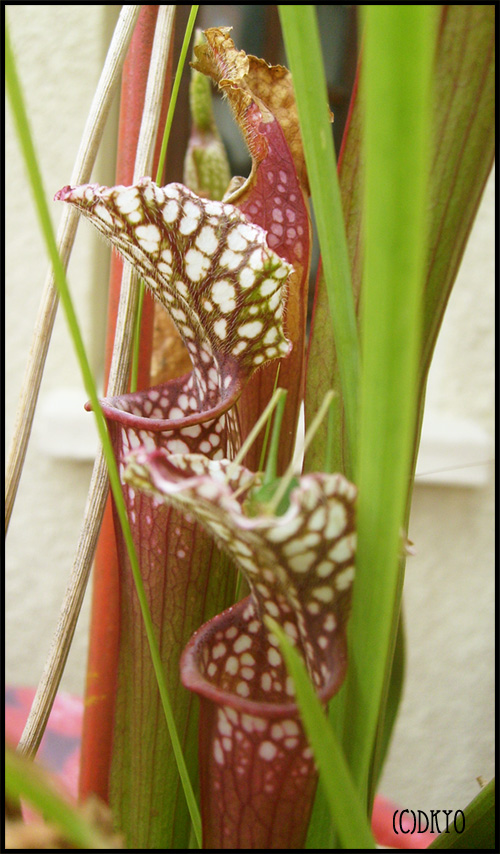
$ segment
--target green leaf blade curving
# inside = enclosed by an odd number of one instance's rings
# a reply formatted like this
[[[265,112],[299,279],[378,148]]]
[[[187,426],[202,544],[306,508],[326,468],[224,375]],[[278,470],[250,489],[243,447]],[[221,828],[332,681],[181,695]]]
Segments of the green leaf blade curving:
[[[330,319],[337,343],[338,366],[346,417],[347,432],[346,441],[350,455],[354,459],[357,437],[357,401],[359,378],[359,347],[348,250],[336,168],[335,155],[327,106],[327,97],[320,41],[314,7],[302,5],[291,6],[281,5],[279,9],[288,61],[292,73],[309,180],[322,257]],[[320,402],[328,390],[335,385],[322,383],[318,398]],[[318,410],[306,407],[306,419]]]
[[[495,827],[495,779],[492,779],[463,811],[463,818],[458,816],[457,828],[464,827],[459,833],[450,820],[449,832],[443,832],[430,844],[429,849],[450,850],[497,850]]]
[[[320,774],[320,785],[324,790],[324,794],[337,832],[344,848],[352,850],[369,850],[376,847],[360,800],[348,768],[340,745],[320,703],[302,660],[279,624],[267,616],[266,621],[270,629],[277,637],[288,671],[293,679],[302,719]]]
[[[360,390],[359,453],[356,468],[358,490],[358,567],[351,636],[351,668],[348,676],[345,742],[353,776],[368,804],[370,768],[386,676],[393,642],[391,632],[400,584],[401,531],[403,527],[417,420],[417,385],[427,229],[426,208],[431,122],[431,79],[436,19],[434,7],[366,7],[362,89],[364,112],[364,267],[361,309],[362,368]]]

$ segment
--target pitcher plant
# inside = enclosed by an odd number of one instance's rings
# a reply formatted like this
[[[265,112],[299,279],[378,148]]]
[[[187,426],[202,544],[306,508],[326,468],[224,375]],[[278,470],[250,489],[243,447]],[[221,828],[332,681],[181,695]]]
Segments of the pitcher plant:
[[[239,848],[375,847],[368,823],[400,693],[401,595],[411,492],[429,364],[447,299],[493,156],[493,135],[482,131],[491,111],[493,7],[363,7],[360,60],[337,170],[314,7],[279,6],[284,41],[291,72],[238,50],[227,27],[212,27],[197,37],[192,61],[191,104],[193,123],[182,184],[140,175],[111,187],[85,182],[64,186],[54,197],[87,218],[137,274],[154,302],[158,324],[166,311],[179,333],[175,345],[188,370],[152,384],[139,375],[139,387],[86,404],[106,421],[110,442],[117,569],[116,686],[110,676],[109,728],[98,727],[89,708],[81,762],[87,769],[81,791],[108,797],[116,825],[129,848]],[[209,79],[226,98],[252,158],[247,179],[233,178],[213,116]],[[310,330],[307,321],[312,238],[311,195],[321,253]],[[459,150],[449,129],[469,115],[469,134]],[[484,64],[470,72],[480,50]],[[318,725],[325,747],[313,736]],[[449,48],[460,40],[461,56]]]

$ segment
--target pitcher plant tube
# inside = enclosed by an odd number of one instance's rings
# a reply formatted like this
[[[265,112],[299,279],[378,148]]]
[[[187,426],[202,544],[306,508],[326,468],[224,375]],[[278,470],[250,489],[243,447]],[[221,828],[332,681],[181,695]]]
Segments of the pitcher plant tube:
[[[132,187],[103,188],[89,186],[59,191],[58,198],[78,206],[139,270],[145,283],[170,311],[192,357],[193,369],[188,375],[149,390],[103,401],[103,410],[109,424],[118,465],[123,470],[127,453],[137,446],[164,447],[168,453],[199,452],[213,459],[227,457],[239,443],[238,421],[233,407],[247,379],[258,366],[290,351],[282,328],[283,292],[291,267],[267,246],[264,230],[252,224],[232,205],[199,198],[181,184],[159,188],[147,178]],[[161,634],[161,646],[165,651],[165,666],[172,670],[172,685],[177,683],[177,648],[203,620],[206,591],[209,582],[220,595],[224,584],[229,604],[235,583],[222,560],[218,575],[210,541],[196,525],[145,496],[137,496],[129,485],[124,492],[135,543],[151,598],[150,607]],[[141,657],[142,632],[125,552],[122,544],[122,617],[128,630],[124,636],[137,641],[133,651],[120,649],[126,691],[133,703],[134,673],[144,702],[146,662],[129,670],[130,662]],[[132,767],[144,760],[144,749],[139,740],[135,751],[129,735],[123,745]],[[126,718],[128,703],[121,703],[119,681],[116,725],[120,726],[120,708]],[[124,773],[112,774],[114,798],[123,796],[118,789]],[[181,701],[176,709],[181,732],[187,724],[180,718]],[[186,719],[191,704],[185,697]],[[153,673],[150,689],[155,689]]]
[[[310,231],[307,208],[300,182],[306,179],[300,156],[300,139],[289,73],[236,51],[226,29],[206,32],[207,45],[196,48],[199,67],[233,92],[233,107],[246,135],[255,162],[249,179],[230,196],[233,205],[202,199],[178,184],[161,189],[146,179],[134,187],[105,189],[92,186],[62,189],[55,198],[74,204],[140,272],[145,283],[167,310],[178,327],[194,366],[191,374],[158,388],[102,404],[110,427],[119,464],[123,466],[125,452],[139,443],[164,446],[170,452],[199,451],[212,458],[229,455],[238,447],[240,427],[245,435],[269,398],[276,370],[265,372],[266,363],[289,354],[295,364],[280,379],[290,392],[280,457],[288,462],[292,452],[303,381],[305,319]],[[138,501],[130,487],[125,492],[138,551],[147,562],[150,588],[156,591],[150,604],[162,629],[162,645],[172,671],[172,692],[177,690],[176,669],[179,650],[210,607],[202,591],[216,590],[219,603],[230,604],[233,592],[224,560],[214,555],[204,533],[188,525],[176,512],[155,509],[144,495]],[[120,812],[130,816],[130,830],[136,825],[132,817],[139,801],[121,790],[124,768],[116,746],[122,737],[128,772],[145,761],[139,736],[135,755],[124,724],[134,693],[130,662],[140,658],[141,634],[132,584],[121,604],[125,638],[137,637],[135,651],[120,649],[119,687],[115,726],[114,768],[111,773],[112,800],[120,801]],[[257,367],[261,379],[239,409],[229,412]],[[191,704],[180,699],[176,709],[181,730],[188,726]],[[291,328],[292,342],[284,338],[281,323],[284,305],[282,290],[286,293],[287,334]],[[162,839],[170,820],[166,810],[158,808]],[[143,659],[141,668],[135,665],[136,678],[142,685],[149,665]],[[156,792],[161,792],[165,777],[158,767]],[[125,548],[120,544],[121,562],[126,564]],[[293,156],[300,161],[299,180]],[[282,117],[284,130],[272,110]],[[150,537],[153,518],[156,536]],[[122,701],[124,691],[131,699]],[[149,687],[154,691],[154,674]],[[168,752],[168,735],[163,746]]]

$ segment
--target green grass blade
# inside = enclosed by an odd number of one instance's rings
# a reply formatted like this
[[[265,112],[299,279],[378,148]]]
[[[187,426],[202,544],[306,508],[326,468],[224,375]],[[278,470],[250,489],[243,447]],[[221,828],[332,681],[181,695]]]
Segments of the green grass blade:
[[[492,779],[478,794],[463,812],[463,818],[458,815],[457,826],[462,832],[458,832],[450,818],[449,830],[442,833],[430,844],[429,849],[457,849],[473,851],[486,850],[497,850],[495,828],[495,779]]]
[[[350,666],[347,677],[346,746],[353,776],[368,803],[369,777],[381,703],[393,642],[392,633],[400,586],[401,529],[404,523],[417,420],[417,383],[421,338],[421,323],[427,229],[426,211],[431,119],[431,79],[436,38],[437,6],[363,6],[365,23],[362,92],[365,113],[364,134],[365,187],[364,192],[364,271],[361,313],[362,368],[360,390],[360,416],[357,470],[358,502],[358,548],[350,636]]]
[[[399,616],[398,626],[390,675],[383,719],[379,720],[380,732],[377,742],[377,749],[374,759],[374,785],[378,784],[384,761],[388,751],[403,692],[406,663],[406,641],[403,610],[401,609]]]
[[[317,20],[314,6],[300,5],[279,5],[279,10],[288,64],[292,74],[310,187],[317,227],[330,310],[338,356],[343,399],[345,406],[348,441],[352,458],[356,456],[355,447],[357,439],[357,401],[359,381],[359,347],[349,261],[331,128],[327,106],[327,92]]]
[[[167,148],[181,80],[188,48],[198,11],[200,5],[193,5],[187,23],[169,103],[156,175],[156,183],[160,184],[163,174]],[[145,292],[145,284],[141,279],[139,290],[137,312],[134,331],[134,341],[131,372],[131,391],[137,390],[141,329],[142,312]]]
[[[305,471],[319,471],[323,465],[326,443],[328,443],[332,461],[333,470],[343,473],[351,480],[354,476],[354,461],[350,455],[344,428],[345,416],[339,372],[337,347],[331,321],[328,296],[322,267],[320,267],[316,283],[307,357],[307,367],[305,405],[306,413],[314,413],[326,391],[331,388],[336,390],[339,396],[330,438],[326,425],[319,431],[306,457]],[[354,85],[339,158],[338,169],[339,182],[349,258],[354,302],[357,312],[361,285],[362,263],[361,228],[362,222],[362,175],[363,167],[361,149],[362,126],[358,79],[359,71]]]
[[[277,513],[280,504],[289,490],[291,484],[295,475],[295,464],[293,458],[280,480],[276,490],[268,506],[268,512]],[[335,395],[333,391],[328,391],[314,418],[308,426],[306,432],[303,442],[304,453],[305,453],[313,438],[319,426],[329,411],[330,407]]]
[[[426,380],[432,355],[445,310],[484,186],[494,158],[495,28],[495,11],[493,6],[456,6],[439,7],[440,20],[433,73],[433,131],[431,165],[427,207],[429,244],[427,250],[426,278],[424,296],[419,391],[419,419],[423,416]],[[378,748],[374,766],[375,776],[384,752]],[[414,466],[418,448],[419,424],[414,450]]]
[[[275,482],[277,478],[278,464],[278,456],[280,444],[280,434],[287,395],[285,389],[285,393],[280,398],[277,405],[273,420],[271,439],[267,456],[263,480],[263,486],[267,486]],[[266,432],[263,445],[263,454],[267,449],[267,438],[270,425],[270,419],[266,426]]]
[[[494,5],[470,4],[456,4],[441,7],[441,23],[439,28],[437,60],[434,78],[434,133],[429,207],[430,229],[427,278],[424,302],[424,336],[421,368],[424,382],[428,370],[443,316],[485,185],[495,157],[495,29],[496,9]]]
[[[199,5],[192,5],[186,28],[173,85],[167,115],[160,154],[156,178],[157,182],[161,181],[163,174],[167,148],[181,80],[188,49],[199,7]]]
[[[266,458],[268,455],[268,444],[271,427],[271,420],[274,424],[274,419],[269,418],[267,422],[263,440],[260,458],[257,470],[263,472],[266,465]],[[278,382],[280,370],[280,363],[278,363],[273,390],[273,398],[278,386]],[[276,461],[273,461],[273,465],[277,465]]]
[[[265,618],[269,628],[276,636],[288,670],[293,680],[302,721],[320,773],[320,784],[323,788],[331,813],[331,817],[343,847],[352,850],[370,850],[376,847],[367,818],[346,763],[341,747],[319,701],[302,660],[280,625],[270,618]]]
[[[198,808],[187,770],[179,740],[164,678],[160,655],[149,610],[124,503],[120,481],[105,420],[100,405],[95,384],[88,360],[53,230],[35,150],[30,130],[7,27],[5,34],[6,74],[7,91],[27,170],[43,235],[53,267],[60,298],[76,352],[86,391],[90,399],[108,468],[111,487],[130,559],[139,601],[152,656],[163,706],[179,770],[198,843],[201,848],[201,822]]]

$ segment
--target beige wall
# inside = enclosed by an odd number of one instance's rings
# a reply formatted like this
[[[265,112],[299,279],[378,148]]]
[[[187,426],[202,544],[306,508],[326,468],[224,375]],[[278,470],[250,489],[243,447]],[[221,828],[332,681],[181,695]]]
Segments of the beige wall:
[[[409,808],[460,808],[477,793],[476,775],[488,778],[493,774],[493,487],[490,462],[485,483],[475,486],[431,486],[422,479],[416,486],[409,534],[418,552],[408,561],[405,595],[408,641],[408,673],[402,709],[382,785],[383,792]],[[7,633],[6,678],[10,684],[36,685],[47,653],[79,531],[92,464],[53,457],[47,451],[46,422],[37,414],[34,439],[29,451],[7,541]],[[68,181],[109,35],[109,18],[118,7],[60,5],[9,6],[7,11],[48,199]],[[493,442],[493,232],[494,192],[491,178],[447,315],[429,385],[428,406],[438,420],[445,414],[461,429],[458,419],[466,417]],[[46,257],[8,113],[6,139],[6,239],[6,368],[7,444],[11,436],[14,414],[47,265]],[[82,225],[69,270],[70,284],[94,367],[98,367],[102,336],[102,300],[106,279],[106,264],[90,227]],[[41,392],[41,405],[57,388],[79,388],[79,376],[62,315],[57,320]],[[88,613],[87,601],[62,686],[78,694],[83,691]],[[93,179],[109,184],[112,168],[104,163],[94,171]],[[57,204],[50,204],[56,224],[60,215]]]
[[[33,434],[6,543],[6,628],[7,636],[6,679],[17,684],[35,685],[44,663],[70,569],[81,522],[92,468],[92,463],[53,458],[41,449],[44,439],[39,413],[53,391],[63,387],[75,389],[80,398],[80,411],[86,399],[63,315],[59,310],[45,370]],[[12,40],[38,155],[47,199],[56,226],[60,217],[60,206],[52,201],[55,192],[69,182],[84,126],[109,40],[110,10],[120,8],[88,5],[10,5],[7,10]],[[14,416],[48,264],[10,115],[7,109],[6,126],[6,447],[10,445]],[[85,222],[80,229],[69,267],[69,281],[86,346],[95,370],[100,366],[96,351],[102,350],[107,280],[107,250]],[[87,606],[78,629],[62,687],[81,693],[85,681]],[[103,157],[93,172],[93,180],[112,183],[113,170]]]

